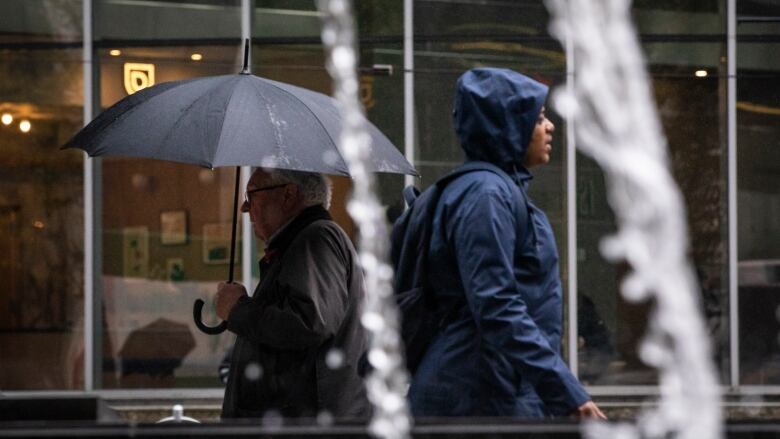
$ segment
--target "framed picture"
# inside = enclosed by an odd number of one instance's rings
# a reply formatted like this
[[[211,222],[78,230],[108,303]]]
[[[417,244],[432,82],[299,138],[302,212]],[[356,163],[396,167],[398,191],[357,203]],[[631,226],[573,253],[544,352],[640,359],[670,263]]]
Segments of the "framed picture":
[[[207,264],[229,264],[230,252],[231,223],[208,223],[203,225],[203,261]]]
[[[147,277],[149,264],[148,235],[148,228],[144,226],[138,227],[127,227],[122,229],[123,243],[123,273],[124,277]]]
[[[166,245],[171,245],[186,244],[188,236],[187,233],[187,214],[186,210],[173,210],[169,211],[163,211],[160,215],[160,234],[161,244]]]
[[[185,279],[184,263],[182,258],[167,258],[166,261],[166,268],[167,280],[176,282],[177,281],[181,281]]]

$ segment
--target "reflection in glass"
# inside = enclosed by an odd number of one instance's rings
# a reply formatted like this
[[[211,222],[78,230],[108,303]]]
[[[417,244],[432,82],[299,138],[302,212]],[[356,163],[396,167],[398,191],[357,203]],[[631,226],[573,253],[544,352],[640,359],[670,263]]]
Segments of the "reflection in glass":
[[[675,178],[685,198],[690,238],[690,255],[696,268],[702,290],[701,305],[713,344],[714,360],[718,365],[721,380],[725,382],[728,372],[728,315],[726,259],[725,139],[719,127],[724,113],[720,97],[724,79],[715,75],[697,77],[694,70],[683,66],[665,67],[655,66],[653,70],[654,90],[670,152],[670,164]],[[614,220],[606,202],[602,174],[589,160],[578,158],[578,283],[580,302],[579,314],[581,377],[592,384],[655,384],[656,372],[642,363],[636,350],[648,324],[646,316],[651,308],[647,303],[627,303],[618,292],[626,267],[611,267],[600,255],[598,249],[600,238],[614,231]],[[593,303],[593,314],[589,316],[582,307],[583,299],[585,304]],[[594,333],[594,343],[589,343],[582,331]]]
[[[0,4],[0,40],[5,45],[0,54],[0,200],[0,358],[0,390],[60,390],[84,388],[83,315],[83,176],[82,153],[75,151],[60,151],[59,147],[83,125],[81,49],[72,49],[74,42],[81,42],[81,1],[7,1]],[[24,15],[26,20],[5,19]]]
[[[778,43],[739,44],[740,59],[737,82],[737,158],[738,256],[740,368],[740,380],[743,385],[780,384],[780,290],[780,198],[780,88],[778,80],[779,65],[771,65],[776,56],[766,57],[770,53],[778,53]],[[756,28],[744,25],[740,30],[749,33]]]
[[[218,362],[232,342],[232,335],[209,336],[198,331],[191,318],[194,299],[205,299],[204,322],[212,326],[219,322],[210,304],[218,282],[228,280],[230,227],[232,217],[235,168],[205,169],[190,165],[138,158],[102,157],[100,210],[102,282],[97,286],[101,298],[102,330],[102,378],[97,385],[104,388],[219,387]],[[145,87],[176,80],[237,73],[241,69],[240,20],[240,0],[222,0],[187,2],[118,2],[107,0],[95,2],[95,56],[100,67],[100,104],[104,108]],[[240,278],[241,263],[237,260],[234,276]],[[240,240],[237,244],[237,255],[241,255]]]

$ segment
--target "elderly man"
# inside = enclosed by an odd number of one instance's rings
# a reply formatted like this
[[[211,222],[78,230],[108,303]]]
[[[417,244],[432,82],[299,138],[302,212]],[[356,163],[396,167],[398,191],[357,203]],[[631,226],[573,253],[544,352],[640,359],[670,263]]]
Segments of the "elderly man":
[[[338,418],[362,418],[368,415],[368,406],[363,384],[356,371],[357,360],[366,347],[366,338],[359,319],[364,292],[362,276],[354,247],[345,233],[331,218],[327,210],[331,195],[329,182],[321,174],[259,169],[251,176],[241,210],[249,213],[255,235],[266,243],[265,255],[260,262],[260,282],[252,296],[248,296],[244,287],[236,283],[219,283],[215,304],[218,316],[227,321],[228,329],[237,335],[230,363],[230,371],[223,404],[222,418],[262,417],[270,413],[287,417],[313,417],[324,412]]]

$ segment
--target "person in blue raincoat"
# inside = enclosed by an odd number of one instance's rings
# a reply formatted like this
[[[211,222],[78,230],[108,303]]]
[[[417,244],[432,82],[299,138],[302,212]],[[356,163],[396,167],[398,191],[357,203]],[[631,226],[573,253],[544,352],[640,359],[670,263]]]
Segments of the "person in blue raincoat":
[[[526,191],[532,176],[528,169],[549,162],[554,125],[545,117],[544,104],[549,90],[546,86],[516,72],[504,69],[479,68],[468,71],[457,82],[453,116],[455,129],[468,161],[485,161],[502,168],[515,184],[490,171],[475,171],[460,176],[446,186],[436,207],[429,250],[429,278],[439,305],[449,310],[447,322],[432,342],[413,378],[409,392],[410,405],[414,416],[507,416],[531,418],[572,415],[605,419],[603,414],[560,357],[560,341],[562,329],[562,292],[557,251],[551,226],[544,213],[530,202]]]

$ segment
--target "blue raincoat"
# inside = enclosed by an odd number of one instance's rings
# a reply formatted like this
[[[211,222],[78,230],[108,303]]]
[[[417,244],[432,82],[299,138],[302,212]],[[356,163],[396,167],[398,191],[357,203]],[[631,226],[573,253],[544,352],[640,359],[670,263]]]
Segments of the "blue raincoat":
[[[556,246],[550,224],[543,212],[534,206],[525,193],[531,176],[522,163],[548,90],[546,86],[511,70],[482,68],[468,71],[458,81],[455,99],[454,126],[468,161],[485,161],[501,167],[512,177],[514,184],[492,172],[476,171],[457,178],[444,189],[434,217],[429,258],[429,279],[440,305],[454,311],[444,329],[433,341],[413,378],[409,393],[411,408],[415,416],[496,416],[539,417],[569,415],[591,398],[569,370],[559,354],[562,325],[562,292]]]

